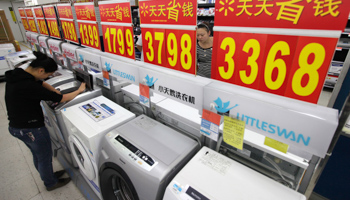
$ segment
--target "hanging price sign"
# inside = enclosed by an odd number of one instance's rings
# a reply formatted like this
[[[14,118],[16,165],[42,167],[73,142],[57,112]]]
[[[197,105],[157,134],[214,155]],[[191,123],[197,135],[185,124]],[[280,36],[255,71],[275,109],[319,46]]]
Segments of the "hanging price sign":
[[[50,35],[52,37],[59,38],[59,39],[61,38],[60,35],[58,26],[57,21],[56,19],[46,19],[47,21],[48,26]]]
[[[100,39],[99,35],[97,22],[91,22],[85,21],[87,22],[78,21],[79,33],[80,33],[81,43],[82,45],[94,48],[101,50]]]
[[[33,17],[33,12],[31,8],[26,8],[24,9],[27,17],[33,18],[34,16]]]
[[[72,8],[70,4],[57,4],[56,8],[57,8],[59,18],[69,19],[73,19],[73,17]]]
[[[46,20],[48,18],[56,18],[56,14],[54,6],[43,6],[43,8]]]
[[[334,51],[339,36],[337,32],[344,29],[349,13],[350,2],[341,0],[331,3],[312,1],[303,1],[299,0],[291,1],[276,0],[263,3],[258,1],[250,2],[243,5],[241,1],[221,2],[215,5],[215,22],[216,30],[213,45],[211,76],[214,79],[279,95],[313,103],[317,103]],[[316,29],[311,31],[302,29]]]
[[[162,29],[142,28],[144,60],[149,63],[166,67],[180,71],[195,74],[196,48],[196,35],[195,31],[185,30]]]
[[[74,6],[77,18],[79,20],[93,21],[96,22],[96,14],[95,12],[94,3],[75,3]]]
[[[107,1],[99,2],[99,9],[101,18],[102,26],[103,40],[106,53],[107,52],[118,55],[133,59],[135,59],[134,37],[133,32],[131,14],[130,6],[130,2],[121,0],[117,2],[113,1]]]
[[[47,26],[45,19],[37,19],[37,23],[39,28],[40,33],[45,35],[49,35],[48,29]]]
[[[38,32],[34,18],[28,18],[28,20],[29,26],[31,31],[34,32],[38,33]]]
[[[61,19],[61,25],[65,39],[79,44],[78,36],[77,33],[74,22],[73,20],[65,20]]]
[[[128,27],[112,25],[108,25],[102,24],[103,37],[103,41],[105,45],[105,52],[107,52],[126,57],[133,59],[135,58],[134,46],[133,33],[132,27]]]
[[[24,9],[25,8],[18,8],[19,13],[21,18],[23,18],[24,17],[25,19],[26,15]]]
[[[25,18],[21,18],[22,23],[26,31],[30,31],[29,25],[27,19]]]
[[[197,6],[197,1],[191,0],[157,0],[149,1],[141,0],[139,4],[141,25],[145,25],[141,28],[142,33],[142,37],[144,61],[153,64],[163,66],[168,68],[193,74],[197,71],[195,65],[196,61],[196,34],[195,29],[197,21],[197,14],[196,10]]]
[[[44,18],[44,14],[43,11],[41,7],[35,7],[33,8],[34,12],[36,18]]]

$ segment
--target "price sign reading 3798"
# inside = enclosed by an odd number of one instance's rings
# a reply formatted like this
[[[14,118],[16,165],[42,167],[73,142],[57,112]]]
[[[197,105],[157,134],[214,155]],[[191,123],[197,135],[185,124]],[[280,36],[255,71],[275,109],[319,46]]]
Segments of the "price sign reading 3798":
[[[213,51],[212,70],[212,78],[223,81],[256,89],[263,91],[293,98],[314,103],[317,103],[318,98],[324,82],[337,40],[336,38],[307,37],[301,36],[289,36],[258,34],[217,32],[217,38],[214,37],[218,45]]]
[[[161,29],[143,28],[142,30],[143,50],[145,63],[146,62],[154,64],[189,73],[195,74],[195,54],[196,42],[195,31],[185,30]]]

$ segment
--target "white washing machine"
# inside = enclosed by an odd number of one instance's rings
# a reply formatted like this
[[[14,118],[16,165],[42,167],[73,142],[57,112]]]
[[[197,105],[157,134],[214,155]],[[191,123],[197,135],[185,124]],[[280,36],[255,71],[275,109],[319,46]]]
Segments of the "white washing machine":
[[[99,155],[98,149],[101,141],[105,134],[117,127],[136,117],[135,115],[122,107],[103,96],[97,97],[61,110],[64,122],[69,133],[69,141],[73,156],[78,164],[80,172],[97,195],[102,199],[101,196],[98,175],[98,170],[96,162],[98,161]]]
[[[305,196],[269,178],[243,165],[220,154],[204,146],[192,159],[175,177],[166,188],[163,200],[191,200],[195,199],[210,200],[233,200],[231,199],[244,200],[306,200]]]
[[[18,67],[23,64],[27,62],[31,62],[31,61],[36,59],[35,55],[29,50],[25,50],[23,51],[22,51],[11,53],[5,56],[5,58],[10,69],[13,69]]]
[[[101,149],[99,163],[100,186],[102,195],[105,200],[110,200],[114,199],[123,200],[157,200],[162,199],[165,189],[169,182],[184,165],[193,157],[199,148],[198,142],[144,115],[140,116],[108,133],[104,138],[101,144]]]

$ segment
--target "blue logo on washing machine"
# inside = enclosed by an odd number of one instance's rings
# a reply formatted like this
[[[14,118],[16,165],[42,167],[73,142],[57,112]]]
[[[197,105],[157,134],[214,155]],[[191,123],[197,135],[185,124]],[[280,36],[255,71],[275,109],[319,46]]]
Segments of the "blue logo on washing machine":
[[[154,83],[159,79],[156,79],[153,83],[153,76],[151,79],[148,74],[145,78],[146,80],[146,85],[150,87],[154,85]]]
[[[80,60],[83,64],[84,62],[84,55],[79,54],[79,62]]]
[[[235,105],[235,106],[228,108],[230,105],[230,101],[223,103],[221,99],[221,98],[218,97],[214,102],[216,104],[215,109],[220,113],[226,113],[230,111],[232,109],[238,106],[238,104]]]
[[[112,64],[110,63],[105,62],[106,71],[108,72],[112,72],[111,71]]]

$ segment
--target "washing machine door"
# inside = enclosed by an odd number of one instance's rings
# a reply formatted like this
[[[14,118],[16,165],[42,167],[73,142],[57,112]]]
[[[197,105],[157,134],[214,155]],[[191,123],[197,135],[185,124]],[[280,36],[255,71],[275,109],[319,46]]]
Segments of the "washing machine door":
[[[96,176],[94,168],[86,149],[84,147],[80,141],[76,136],[72,135],[70,135],[69,138],[69,142],[74,158],[78,164],[79,168],[89,180],[93,180]]]
[[[139,200],[137,193],[131,181],[124,171],[120,169],[122,168],[117,167],[117,169],[115,168],[107,168],[102,171],[100,175],[100,187],[103,198],[104,199],[113,200],[111,199],[120,200]]]

